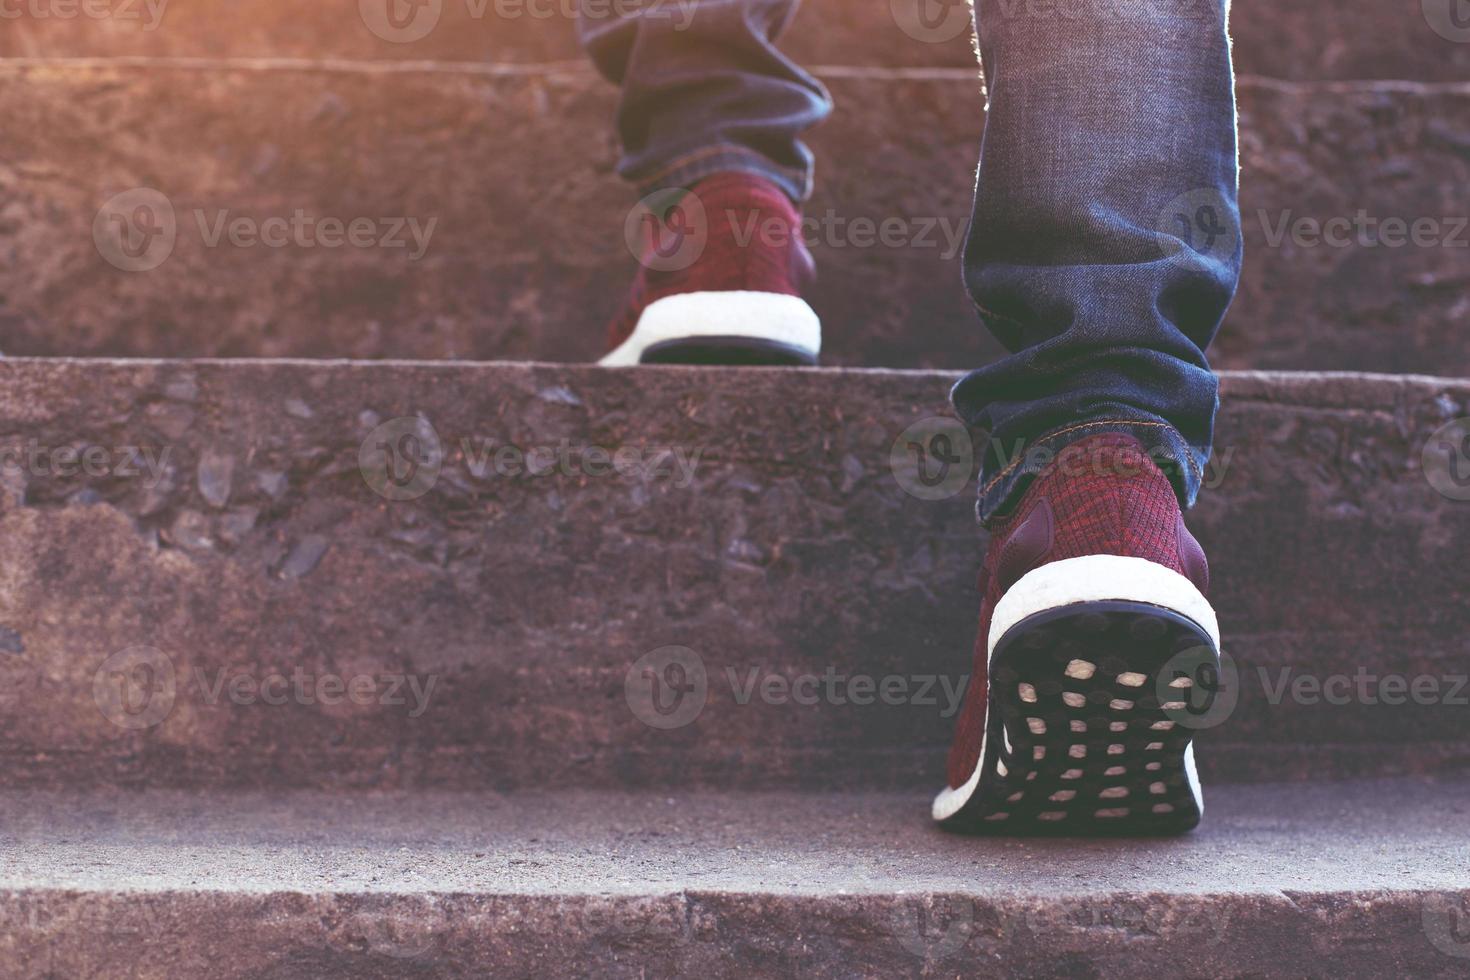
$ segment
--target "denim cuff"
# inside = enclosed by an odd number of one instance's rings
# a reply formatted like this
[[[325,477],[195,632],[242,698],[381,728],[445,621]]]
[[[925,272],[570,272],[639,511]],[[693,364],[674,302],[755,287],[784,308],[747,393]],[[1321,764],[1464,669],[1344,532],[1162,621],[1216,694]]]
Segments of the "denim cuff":
[[[639,193],[644,196],[669,188],[689,189],[700,180],[718,173],[743,172],[763,177],[780,187],[795,203],[800,204],[808,199],[812,190],[813,179],[810,171],[781,166],[758,152],[734,144],[719,144],[685,153],[650,176],[627,175],[639,188]]]
[[[977,513],[982,524],[990,526],[1007,516],[1036,476],[1050,465],[1067,446],[1100,434],[1112,432],[1126,433],[1139,440],[1148,456],[1169,478],[1184,510],[1192,506],[1203,482],[1203,469],[1210,455],[1209,447],[1192,447],[1175,427],[1159,420],[1121,417],[1111,417],[1071,423],[1054,429],[1032,440],[992,438],[983,452]]]

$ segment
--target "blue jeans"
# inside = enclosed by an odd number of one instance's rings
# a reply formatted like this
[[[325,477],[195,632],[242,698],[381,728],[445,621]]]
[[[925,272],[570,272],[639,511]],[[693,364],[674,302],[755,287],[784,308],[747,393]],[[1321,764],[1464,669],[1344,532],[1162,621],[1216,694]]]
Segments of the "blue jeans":
[[[989,100],[972,223],[964,258],[964,280],[981,320],[1011,354],[962,378],[951,394],[959,417],[991,434],[979,471],[981,520],[1004,515],[1032,478],[1064,446],[1104,430],[1133,433],[1168,473],[1184,506],[1194,503],[1211,450],[1219,387],[1204,355],[1236,290],[1241,260],[1234,88],[1227,29],[1228,0],[976,0],[977,26]],[[617,120],[625,151],[620,171],[648,191],[689,185],[718,169],[764,174],[800,202],[810,190],[812,158],[800,135],[831,110],[824,88],[778,52],[773,41],[794,13],[798,0],[648,0],[641,12],[581,19],[582,36],[598,68],[624,88]]]
[[[799,203],[811,192],[813,157],[800,135],[831,112],[831,99],[823,86],[779,51],[773,42],[794,16],[800,0],[621,0],[579,0],[578,30],[583,45],[600,71],[623,89],[616,122],[624,153],[618,172],[646,193],[671,187],[686,187],[713,173],[744,170],[769,178]]]

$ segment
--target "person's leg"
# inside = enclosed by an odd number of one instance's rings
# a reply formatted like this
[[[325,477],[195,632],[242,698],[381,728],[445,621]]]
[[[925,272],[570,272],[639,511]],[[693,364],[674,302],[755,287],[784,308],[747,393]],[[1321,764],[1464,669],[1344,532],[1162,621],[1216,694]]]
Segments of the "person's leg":
[[[623,150],[619,173],[638,188],[644,204],[630,221],[630,243],[643,264],[629,297],[610,327],[606,365],[649,363],[814,363],[820,348],[820,324],[801,296],[815,274],[811,257],[801,240],[799,206],[811,190],[813,161],[801,134],[831,112],[826,89],[777,50],[773,41],[795,13],[798,0],[647,0],[640,4],[582,1],[579,30],[586,49],[602,73],[623,88],[616,122]]]
[[[779,51],[774,42],[794,16],[800,0],[624,0],[618,3],[580,0],[579,36],[592,61],[606,78],[622,87],[616,123],[623,150],[618,172],[646,194],[667,188],[688,188],[711,174],[734,171],[757,174],[777,185],[799,204],[811,193],[813,155],[800,139],[803,132],[827,116],[832,106],[823,86]]]
[[[978,0],[978,28],[989,101],[973,222],[965,256],[965,280],[984,323],[1013,355],[966,376],[953,391],[959,416],[992,434],[982,473],[981,517],[1001,514],[1055,451],[1099,431],[1128,430],[1161,459],[1185,507],[1193,502],[1211,446],[1218,387],[1204,354],[1236,289],[1241,261],[1234,93],[1227,28],[1228,0],[1089,0],[1045,5]]]
[[[934,816],[945,826],[964,830],[1173,832],[1193,827],[1203,810],[1191,745],[1209,694],[1218,690],[1219,627],[1207,599],[1208,567],[1180,512],[1194,500],[1210,450],[1218,388],[1204,355],[1234,292],[1241,260],[1233,86],[1227,30],[1228,0],[1092,0],[1047,5],[978,0],[978,30],[990,101],[964,278],[984,322],[1012,354],[963,378],[952,394],[959,415],[992,435],[981,469],[980,515],[991,530],[973,672]]]

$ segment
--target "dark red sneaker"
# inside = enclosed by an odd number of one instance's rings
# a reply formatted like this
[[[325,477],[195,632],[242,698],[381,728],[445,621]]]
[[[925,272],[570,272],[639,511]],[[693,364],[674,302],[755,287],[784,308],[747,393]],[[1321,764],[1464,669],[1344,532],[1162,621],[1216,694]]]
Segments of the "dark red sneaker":
[[[638,228],[629,228],[630,243],[642,242],[641,268],[622,311],[610,327],[609,352],[599,363],[613,367],[641,363],[815,365],[820,349],[820,320],[801,295],[815,277],[815,264],[801,237],[801,215],[790,199],[777,186],[755,175],[731,172],[708,177],[686,193],[673,192],[655,197],[664,213],[656,214],[644,207],[636,217]]]
[[[1198,699],[1219,669],[1219,628],[1207,598],[1208,572],[1204,553],[1186,527],[1171,483],[1131,436],[1109,432],[1069,446],[1033,482],[1012,514],[993,532],[980,580],[983,601],[972,676],[948,762],[948,787],[934,800],[932,814],[945,828],[984,833],[1161,834],[1187,831],[1198,824],[1203,808],[1192,748]]]

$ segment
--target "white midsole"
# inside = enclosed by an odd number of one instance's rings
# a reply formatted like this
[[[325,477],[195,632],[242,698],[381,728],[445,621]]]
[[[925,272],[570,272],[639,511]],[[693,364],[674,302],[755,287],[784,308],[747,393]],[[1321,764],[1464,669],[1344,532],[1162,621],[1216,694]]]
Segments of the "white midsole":
[[[1218,650],[1220,638],[1216,614],[1202,593],[1188,578],[1168,567],[1142,558],[1110,555],[1090,555],[1046,564],[1028,573],[1009,589],[996,605],[987,642],[990,655],[1000,639],[1017,624],[1035,614],[1076,603],[1106,601],[1132,601],[1165,607],[1190,619],[1206,631]]]
[[[814,310],[800,297],[782,294],[751,291],[710,291],[678,294],[652,302],[643,312],[633,332],[625,341],[598,362],[604,366],[637,366],[648,348],[668,341],[704,337],[742,337],[778,343],[799,349],[815,358],[820,351],[821,341],[820,322]]]
[[[1205,597],[1189,579],[1165,566],[1141,558],[1109,555],[1090,555],[1047,564],[1028,573],[1012,586],[996,605],[987,642],[987,667],[1000,639],[1017,624],[1035,614],[1077,603],[1104,601],[1131,601],[1161,606],[1185,616],[1205,630],[1218,651],[1221,642],[1217,616]],[[931,810],[934,820],[944,821],[962,809],[977,790],[985,763],[989,724],[988,719],[977,764],[969,779],[959,787],[945,787],[934,800]],[[1184,767],[1186,778],[1199,812],[1203,814],[1203,801],[1191,743],[1185,749]]]

